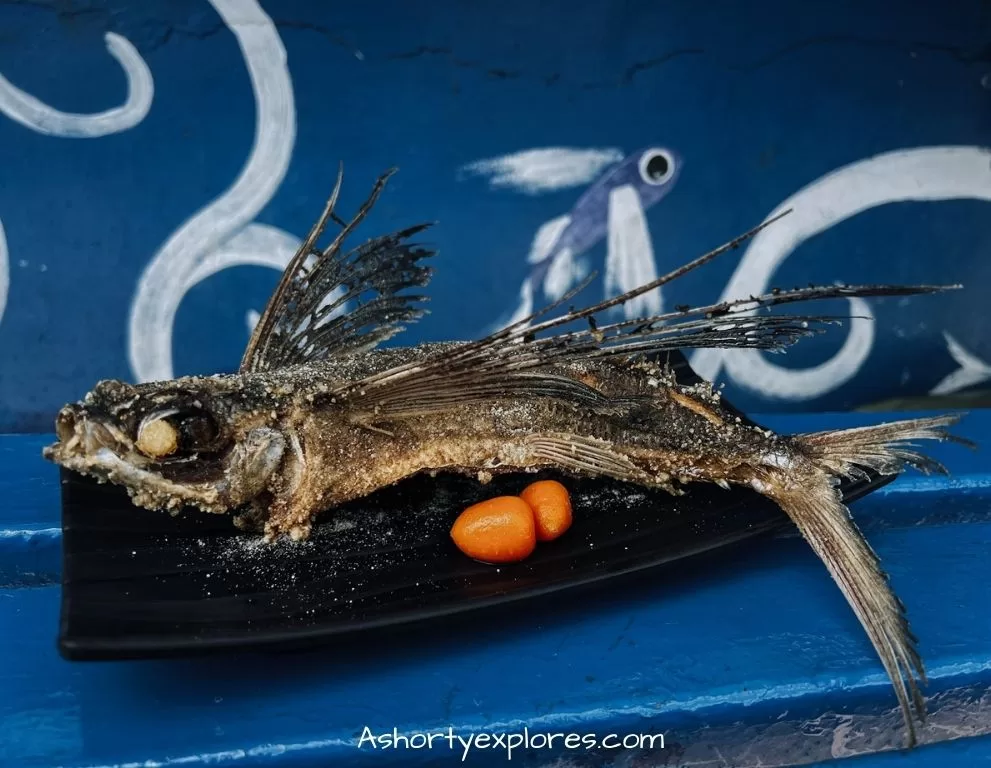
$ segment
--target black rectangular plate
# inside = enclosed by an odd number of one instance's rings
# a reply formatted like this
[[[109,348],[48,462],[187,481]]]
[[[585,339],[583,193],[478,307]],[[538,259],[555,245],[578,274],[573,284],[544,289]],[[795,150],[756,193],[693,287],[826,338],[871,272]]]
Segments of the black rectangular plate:
[[[122,489],[97,483],[62,470],[64,565],[59,650],[66,659],[116,659],[186,655],[218,650],[296,646],[323,642],[364,630],[410,624],[551,593],[672,562],[745,541],[789,524],[778,507],[752,491],[697,484],[680,497],[612,481],[568,478],[554,473],[497,478],[488,485],[460,476],[417,477],[325,514],[308,541],[267,544],[234,528],[231,518],[188,511],[176,518],[134,507]],[[559,478],[571,491],[575,523],[559,540],[542,544],[522,563],[496,566],[475,562],[459,552],[449,537],[450,525],[466,505],[498,495],[518,493],[537,478]],[[886,477],[845,484],[844,496],[851,501],[888,482]]]

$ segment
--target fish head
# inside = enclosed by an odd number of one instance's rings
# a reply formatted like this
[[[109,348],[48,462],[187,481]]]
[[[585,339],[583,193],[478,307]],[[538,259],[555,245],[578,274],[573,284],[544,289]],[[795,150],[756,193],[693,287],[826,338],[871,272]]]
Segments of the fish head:
[[[43,450],[44,457],[69,470],[126,488],[137,506],[178,512],[185,505],[220,514],[245,504],[265,491],[282,461],[286,441],[278,426],[280,419],[278,402],[245,390],[242,377],[209,376],[135,385],[115,380],[100,381],[81,401],[63,406],[55,420],[56,442]]]
[[[610,173],[609,186],[631,185],[638,191],[642,206],[646,209],[660,200],[672,189],[680,174],[683,162],[681,156],[672,149],[654,146],[644,148],[630,155]]]

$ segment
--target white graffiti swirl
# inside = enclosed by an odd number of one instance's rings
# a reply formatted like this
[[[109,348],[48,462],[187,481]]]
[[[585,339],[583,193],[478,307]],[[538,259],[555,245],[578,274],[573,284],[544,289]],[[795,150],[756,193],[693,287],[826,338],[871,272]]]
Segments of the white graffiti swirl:
[[[805,241],[844,220],[877,206],[893,202],[968,199],[991,201],[991,149],[968,146],[936,146],[893,151],[844,166],[810,184],[779,205],[770,216],[792,207],[792,213],[754,238],[721,296],[722,301],[767,291],[776,269]],[[843,347],[825,363],[802,369],[790,369],[770,363],[759,350],[701,349],[692,358],[691,362],[698,374],[712,381],[723,367],[735,384],[762,395],[788,400],[812,399],[835,389],[855,376],[869,354],[875,338],[870,307],[862,299],[850,299],[851,313],[868,319],[853,319]]]
[[[39,133],[66,138],[95,138],[125,131],[139,124],[148,114],[153,100],[154,86],[151,72],[139,53],[127,39],[109,31],[104,35],[108,52],[120,63],[127,80],[127,99],[122,105],[99,113],[85,114],[63,112],[48,105],[13,85],[8,79],[0,75],[0,109],[6,116]]]
[[[299,242],[286,232],[250,223],[274,195],[288,170],[296,134],[296,119],[292,85],[285,50],[274,23],[255,0],[209,0],[234,35],[242,51],[256,99],[256,123],[254,141],[249,158],[237,179],[226,191],[185,222],[161,247],[141,275],[129,316],[128,351],[130,368],[139,381],[165,380],[173,377],[172,337],[175,314],[186,292],[196,283],[225,268],[238,265],[264,265],[283,270]]]
[[[108,52],[121,64],[127,80],[127,98],[122,105],[99,113],[85,114],[63,112],[41,101],[15,86],[0,73],[0,113],[32,130],[42,134],[65,138],[96,138],[128,130],[141,122],[150,110],[154,94],[154,82],[149,68],[133,45],[125,37],[108,32],[105,37]],[[9,290],[9,255],[3,227],[0,221],[0,321],[3,317]]]
[[[283,270],[302,242],[296,237],[276,227],[252,222],[236,233],[203,258],[186,280],[191,287],[234,264],[241,266],[260,266]]]

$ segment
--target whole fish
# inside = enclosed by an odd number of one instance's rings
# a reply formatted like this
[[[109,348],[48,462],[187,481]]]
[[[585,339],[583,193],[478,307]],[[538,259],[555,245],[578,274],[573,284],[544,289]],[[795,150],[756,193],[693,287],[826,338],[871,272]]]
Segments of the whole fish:
[[[829,570],[870,638],[894,686],[912,745],[917,741],[913,716],[924,717],[924,670],[900,600],[893,593],[875,555],[837,495],[839,479],[901,472],[907,464],[927,473],[946,469],[916,450],[913,440],[952,438],[945,428],[959,418],[949,415],[809,434],[778,435],[743,418],[709,382],[684,377],[670,361],[684,349],[711,347],[779,349],[821,329],[832,317],[754,313],[761,308],[837,297],[921,294],[958,286],[811,286],[642,318],[599,324],[593,316],[675,279],[740,244],[773,220],[641,287],[595,305],[540,320],[572,296],[480,340],[382,349],[375,347],[424,314],[423,296],[407,293],[429,282],[431,251],[410,241],[428,225],[414,226],[346,250],[343,245],[378,197],[392,170],[378,180],[368,200],[349,222],[334,213],[342,182],[341,172],[325,209],[285,271],[251,337],[237,374],[187,377],[135,386],[121,381],[101,381],[80,402],[63,407],[56,419],[57,440],[44,455],[67,469],[126,487],[136,506],[178,512],[185,506],[234,515],[238,525],[275,537],[307,538],[317,514],[416,474],[444,470],[490,479],[495,473],[530,472],[549,467],[579,475],[606,477],[683,493],[682,485],[698,482],[746,486],[771,499],[784,510]],[[327,247],[317,248],[317,241],[332,220],[341,229]]]

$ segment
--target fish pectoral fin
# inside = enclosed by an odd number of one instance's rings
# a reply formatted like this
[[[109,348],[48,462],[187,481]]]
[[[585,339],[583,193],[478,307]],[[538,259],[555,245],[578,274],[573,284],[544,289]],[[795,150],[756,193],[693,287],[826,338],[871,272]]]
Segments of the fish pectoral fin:
[[[456,347],[425,360],[402,364],[341,385],[330,394],[339,401],[346,400],[354,406],[373,407],[411,392],[428,393],[440,386],[455,388],[472,381],[474,387],[517,387],[522,373],[544,371],[556,364],[580,363],[604,357],[621,358],[699,348],[782,349],[808,335],[820,332],[837,318],[811,315],[750,315],[758,309],[791,303],[857,296],[906,295],[937,292],[954,286],[813,286],[695,307],[688,307],[635,320],[599,323],[594,316],[628,303],[672,281],[736,247],[780,217],[775,217],[728,243],[652,281],[613,298],[537,322],[539,318],[564,305],[588,286],[590,277],[549,305],[479,340]],[[577,321],[585,321],[589,327],[564,330]]]
[[[917,743],[912,708],[920,721],[925,718],[925,705],[918,683],[926,684],[924,667],[916,646],[917,640],[910,630],[903,604],[891,589],[878,557],[855,524],[827,475],[815,470],[811,477],[803,478],[801,483],[772,474],[757,489],[778,503],[796,525],[805,539],[823,562],[868,635],[893,685],[909,735],[909,747]]]
[[[626,456],[615,450],[609,442],[572,434],[557,433],[553,434],[539,434],[528,436],[525,441],[528,452],[536,458],[552,462],[560,468],[584,474],[611,478],[623,481],[659,486],[666,485],[666,478],[654,478],[636,465]]]
[[[410,417],[459,409],[468,404],[492,402],[514,398],[547,397],[564,403],[587,408],[598,413],[618,413],[629,406],[603,394],[593,387],[569,377],[542,372],[490,371],[480,368],[447,373],[443,371],[399,381],[394,386],[353,394],[348,398],[349,410],[358,417],[367,422]]]

